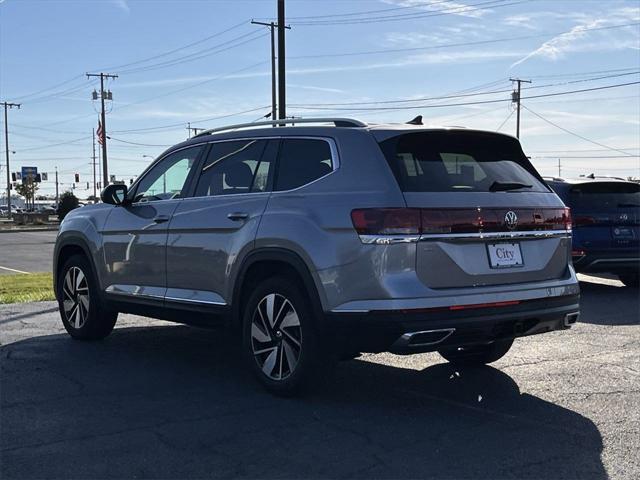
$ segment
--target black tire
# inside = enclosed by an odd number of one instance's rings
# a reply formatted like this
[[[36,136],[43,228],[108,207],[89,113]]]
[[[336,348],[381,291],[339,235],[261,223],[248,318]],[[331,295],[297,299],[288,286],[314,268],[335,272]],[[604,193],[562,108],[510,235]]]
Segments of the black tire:
[[[109,335],[113,329],[116,322],[118,313],[107,308],[101,300],[95,275],[88,260],[82,255],[72,255],[64,264],[58,273],[56,285],[59,308],[63,324],[69,335],[75,339],[84,340],[97,340],[102,339]]]
[[[322,341],[323,336],[318,319],[314,312],[306,295],[295,283],[285,277],[271,277],[259,283],[251,293],[244,308],[242,322],[242,349],[248,365],[263,386],[271,393],[281,396],[292,396],[310,387],[313,383],[324,379],[334,364],[327,348],[323,348]]]
[[[509,350],[513,343],[513,339],[496,341],[489,344],[480,345],[476,345],[438,350],[440,355],[452,364],[469,366],[489,364],[503,357]]]
[[[627,287],[636,287],[640,286],[640,274],[636,273],[628,273],[626,274],[620,274],[618,275],[621,282]]]

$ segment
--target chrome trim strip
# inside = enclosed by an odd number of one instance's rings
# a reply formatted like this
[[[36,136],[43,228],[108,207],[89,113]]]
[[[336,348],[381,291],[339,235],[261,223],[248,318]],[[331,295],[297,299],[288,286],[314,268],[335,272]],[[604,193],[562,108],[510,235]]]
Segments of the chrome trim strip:
[[[369,244],[386,245],[402,243],[417,243],[420,239],[420,235],[359,235],[360,239],[362,243]]]
[[[131,292],[120,290],[118,290],[112,285],[105,289],[105,292],[109,294],[121,296],[132,297],[147,298],[159,300],[164,300],[164,296],[160,295],[141,293]]]
[[[505,232],[466,233],[431,234],[422,234],[419,241],[444,240],[456,241],[477,240],[510,239],[535,239],[560,237],[571,238],[571,232],[564,230],[551,230],[547,231],[527,231]]]
[[[597,259],[593,261],[588,264],[589,266],[594,265],[598,263],[608,263],[612,262],[615,263],[622,262],[624,263],[629,262],[631,263],[640,262],[640,258],[635,258],[631,257],[633,258],[613,258],[601,259]]]
[[[219,302],[203,300],[188,299],[184,298],[172,297],[163,297],[168,301],[180,302],[184,303],[203,304],[210,305],[225,306],[228,304],[225,302]]]
[[[571,238],[571,233],[564,230],[551,230],[547,231],[529,231],[505,232],[465,233],[426,234],[418,235],[359,235],[361,242],[367,244],[387,245],[401,243],[410,243],[428,241],[475,241],[479,240],[528,239],[555,238]]]

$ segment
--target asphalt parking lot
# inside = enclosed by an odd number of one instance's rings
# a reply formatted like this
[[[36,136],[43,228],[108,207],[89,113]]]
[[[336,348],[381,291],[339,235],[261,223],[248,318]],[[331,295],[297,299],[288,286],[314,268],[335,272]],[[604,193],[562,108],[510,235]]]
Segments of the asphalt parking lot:
[[[407,357],[379,354],[341,363],[334,378],[312,395],[297,399],[278,399],[263,392],[240,365],[234,344],[225,333],[180,326],[123,314],[114,332],[105,342],[79,343],[65,335],[53,302],[0,306],[1,411],[1,478],[194,478],[211,477],[284,478],[640,478],[640,305],[637,291],[621,287],[618,281],[588,278],[583,287],[582,319],[573,329],[519,340],[508,355],[490,367],[456,371],[434,353]]]
[[[29,272],[50,272],[52,268],[53,249],[58,231],[33,231],[31,232],[0,232],[0,275],[5,274],[11,274]]]

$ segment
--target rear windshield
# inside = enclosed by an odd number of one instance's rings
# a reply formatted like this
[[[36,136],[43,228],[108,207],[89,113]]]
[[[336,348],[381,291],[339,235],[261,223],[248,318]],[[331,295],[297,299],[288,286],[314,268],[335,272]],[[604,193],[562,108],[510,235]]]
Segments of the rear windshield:
[[[621,208],[635,208],[640,207],[640,184],[621,182],[596,182],[592,183],[578,184],[571,187],[570,192],[570,206],[575,210],[615,210]]]
[[[517,140],[501,135],[473,132],[446,131],[444,132],[423,132],[403,134],[381,142],[380,145],[402,190],[406,192],[483,192],[494,191],[545,192],[549,191],[523,152]]]

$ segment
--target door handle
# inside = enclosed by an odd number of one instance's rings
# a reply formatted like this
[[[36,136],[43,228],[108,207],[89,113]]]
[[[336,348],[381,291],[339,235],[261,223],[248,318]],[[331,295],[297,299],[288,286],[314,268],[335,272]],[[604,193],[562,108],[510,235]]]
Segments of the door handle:
[[[167,215],[160,215],[158,216],[157,216],[153,219],[154,223],[158,223],[156,224],[163,223],[169,221],[169,218],[171,218]]]
[[[227,216],[230,220],[235,221],[244,220],[248,218],[248,213],[242,212],[232,212],[227,215]]]

